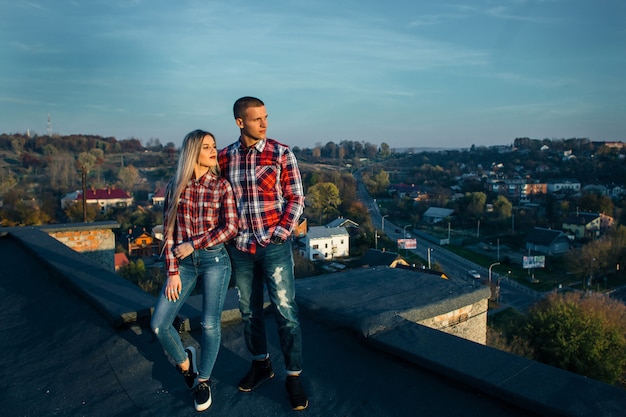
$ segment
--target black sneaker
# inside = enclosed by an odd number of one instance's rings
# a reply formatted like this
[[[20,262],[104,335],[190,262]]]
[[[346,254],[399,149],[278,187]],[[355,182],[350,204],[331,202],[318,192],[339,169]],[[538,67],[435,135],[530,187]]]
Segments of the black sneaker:
[[[195,408],[198,412],[204,411],[209,408],[212,402],[212,399],[210,385],[210,381],[202,381],[198,383],[196,389],[194,402]]]
[[[271,364],[270,359],[268,358],[261,361],[253,360],[249,371],[239,383],[238,387],[240,391],[249,392],[260,385],[263,382],[274,377],[274,375]]]
[[[299,376],[295,375],[288,375],[286,379],[286,388],[289,396],[290,404],[293,410],[298,411],[306,409],[308,406],[308,399],[305,393],[300,380]]]
[[[183,375],[185,381],[185,385],[186,385],[188,389],[193,389],[195,385],[197,374],[196,355],[196,351],[194,347],[188,346],[185,350],[188,356],[190,365],[187,371],[183,371],[180,367],[177,367],[179,372]]]

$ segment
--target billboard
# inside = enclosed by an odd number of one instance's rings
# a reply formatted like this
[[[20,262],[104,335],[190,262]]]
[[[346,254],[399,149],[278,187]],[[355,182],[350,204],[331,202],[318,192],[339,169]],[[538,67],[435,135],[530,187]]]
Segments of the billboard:
[[[412,238],[414,239],[399,239],[397,240],[398,248],[401,249],[416,249],[417,247],[417,243],[416,239]]]
[[[524,256],[523,259],[523,269],[540,268],[544,268],[545,266],[545,256]]]

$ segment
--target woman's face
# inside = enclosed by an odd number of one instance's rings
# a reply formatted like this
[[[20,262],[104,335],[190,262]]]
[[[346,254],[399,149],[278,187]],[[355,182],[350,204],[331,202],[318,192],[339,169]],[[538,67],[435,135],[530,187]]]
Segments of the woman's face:
[[[203,139],[201,148],[196,165],[200,168],[204,170],[217,165],[217,150],[215,141],[213,137],[209,135],[205,135]]]

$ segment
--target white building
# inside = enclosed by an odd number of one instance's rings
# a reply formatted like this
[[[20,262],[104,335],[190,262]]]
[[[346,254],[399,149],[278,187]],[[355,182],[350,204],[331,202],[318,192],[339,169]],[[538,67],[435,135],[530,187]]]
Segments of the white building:
[[[90,189],[86,190],[86,204],[97,204],[101,213],[104,213],[110,207],[129,207],[133,205],[133,197],[121,189],[111,188],[105,189]],[[65,209],[68,205],[76,203],[82,203],[83,197],[81,189],[67,194],[61,199],[61,208]]]
[[[327,260],[340,257],[345,257],[349,256],[349,235],[345,227],[335,227],[315,226],[308,229],[305,239],[306,256],[310,260]]]
[[[581,186],[580,182],[575,181],[571,180],[564,180],[566,181],[550,182],[547,183],[547,192],[550,194],[568,192],[574,194],[578,194],[581,190]]]

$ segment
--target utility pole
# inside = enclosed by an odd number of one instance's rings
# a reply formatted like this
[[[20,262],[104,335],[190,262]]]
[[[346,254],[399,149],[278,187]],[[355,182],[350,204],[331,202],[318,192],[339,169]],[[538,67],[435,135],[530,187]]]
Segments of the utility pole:
[[[86,169],[84,165],[82,167],[82,171],[81,175],[82,179],[82,202],[83,222],[85,223],[87,222],[86,207]]]

